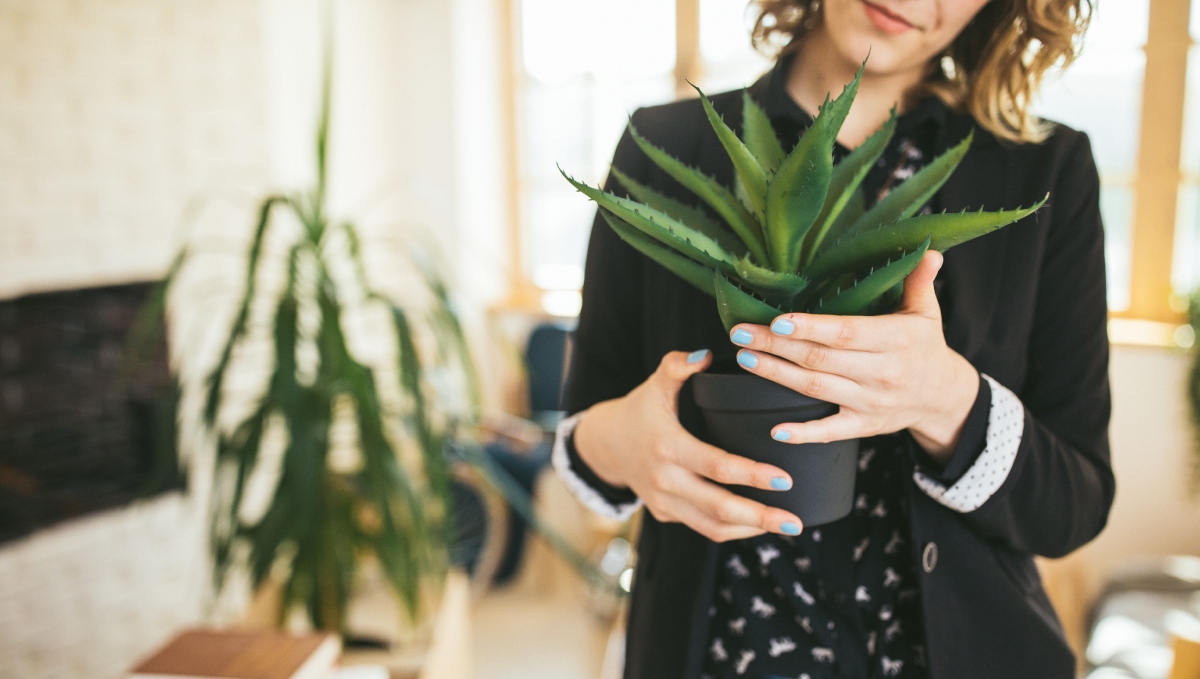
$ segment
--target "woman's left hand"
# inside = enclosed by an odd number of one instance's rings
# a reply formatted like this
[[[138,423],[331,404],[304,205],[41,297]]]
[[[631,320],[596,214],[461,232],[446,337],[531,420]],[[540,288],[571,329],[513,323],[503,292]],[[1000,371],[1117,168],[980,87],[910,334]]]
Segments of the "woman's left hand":
[[[946,346],[940,308],[932,284],[943,261],[941,253],[930,251],[905,281],[900,308],[893,314],[870,317],[838,316],[791,313],[778,316],[769,327],[742,323],[731,331],[731,341],[745,348],[737,354],[741,367],[809,396],[840,405],[839,414],[806,423],[783,423],[771,430],[774,439],[791,443],[823,442],[868,437],[908,429],[920,446],[941,463],[949,460],[979,390],[978,372],[963,356]]]

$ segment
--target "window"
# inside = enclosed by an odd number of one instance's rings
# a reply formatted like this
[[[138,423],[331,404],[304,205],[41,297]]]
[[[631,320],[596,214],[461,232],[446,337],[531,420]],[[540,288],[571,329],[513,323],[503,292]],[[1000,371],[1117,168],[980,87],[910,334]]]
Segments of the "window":
[[[584,0],[522,0],[520,11],[518,130],[520,229],[523,275],[538,289],[542,306],[549,313],[566,316],[577,314],[584,256],[595,208],[558,175],[557,167],[593,185],[603,181],[616,144],[626,124],[629,113],[640,106],[671,101],[675,90],[675,0],[610,0],[601,4]]]
[[[746,0],[699,0],[699,48],[702,67],[698,84],[707,92],[721,92],[743,87],[751,83],[770,68],[771,62],[752,47],[749,36],[754,16]]]
[[[1106,252],[1110,309],[1123,310],[1129,307],[1132,263],[1131,252],[1134,199],[1134,181],[1137,156],[1145,58],[1142,49],[1148,33],[1149,0],[1124,0],[1118,3],[1100,3],[1092,21],[1081,56],[1065,73],[1048,77],[1034,106],[1038,115],[1088,133],[1101,178],[1101,207],[1106,233]]]

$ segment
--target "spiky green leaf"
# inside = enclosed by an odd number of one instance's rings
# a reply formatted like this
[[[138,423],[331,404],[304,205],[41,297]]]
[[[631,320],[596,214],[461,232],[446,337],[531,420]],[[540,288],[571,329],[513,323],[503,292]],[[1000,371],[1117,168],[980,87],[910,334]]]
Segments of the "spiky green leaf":
[[[660,244],[601,207],[601,215],[619,237],[637,250],[706,294],[713,294],[712,283],[712,270]]]
[[[698,93],[707,118],[731,160],[737,175],[743,186],[754,213],[760,216],[764,213],[767,188],[767,180],[766,173],[755,157],[733,130],[729,127],[715,110],[710,100],[699,88],[695,88]]]
[[[969,149],[973,139],[973,130],[962,141],[939,156],[891,191],[852,225],[842,237],[863,233],[911,216],[933,197],[957,167]]]
[[[781,305],[786,307],[794,297],[808,286],[808,279],[786,272],[777,272],[767,268],[758,266],[746,258],[742,258],[736,262],[735,267],[738,275],[747,286],[768,297],[779,299]]]
[[[720,317],[727,331],[731,331],[734,326],[740,323],[752,323],[765,325],[784,312],[742,290],[718,272],[713,272],[712,283]]]
[[[929,247],[929,239],[927,238],[918,248],[873,271],[850,287],[837,293],[830,298],[821,300],[812,311],[822,314],[843,315],[860,315],[865,313],[877,299],[885,294],[914,270]]]
[[[834,167],[830,184],[822,210],[808,236],[803,249],[803,264],[809,264],[847,205],[859,190],[862,182],[871,168],[882,154],[895,131],[896,123],[896,109],[892,108],[890,118],[875,132]]]
[[[777,171],[786,154],[776,135],[769,118],[764,111],[750,96],[748,90],[743,90],[743,136],[746,146],[769,177]]]
[[[631,123],[629,129],[635,142],[652,162],[714,209],[726,221],[756,259],[761,262],[767,262],[766,248],[761,229],[754,217],[730,190],[711,177],[685,164],[651,143],[640,135]]]
[[[809,277],[822,278],[834,272],[859,270],[874,263],[888,260],[917,247],[927,238],[931,240],[930,248],[943,252],[954,246],[981,236],[1030,215],[1046,203],[1044,198],[1033,206],[1008,211],[947,213],[916,216],[841,240],[822,252],[805,272]]]
[[[850,227],[865,213],[865,197],[861,184],[851,195],[846,205],[834,221],[821,244],[816,248],[815,252],[819,253],[822,248],[827,248],[831,243],[841,239],[842,235],[849,231]]]
[[[772,268],[781,271],[795,271],[799,266],[802,246],[805,237],[823,208],[833,173],[832,151],[837,135],[855,97],[862,73],[861,69],[838,98],[824,104],[813,123],[781,165],[768,187],[766,206],[766,233]]]
[[[665,213],[711,238],[729,252],[737,256],[742,256],[748,251],[744,243],[701,208],[684,204],[637,181],[614,166],[610,171],[628,191],[633,198],[655,209]]]
[[[873,302],[867,310],[867,315],[880,315],[894,312],[903,294],[903,282],[896,284]]]
[[[564,177],[575,187],[602,207],[656,240],[711,268],[733,273],[735,258],[714,240],[665,214],[641,203],[606,192],[575,180],[560,169]]]

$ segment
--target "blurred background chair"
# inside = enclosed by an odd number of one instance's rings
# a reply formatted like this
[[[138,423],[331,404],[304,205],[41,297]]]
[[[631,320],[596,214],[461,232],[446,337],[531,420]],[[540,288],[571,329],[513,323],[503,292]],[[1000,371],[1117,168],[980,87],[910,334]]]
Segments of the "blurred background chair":
[[[549,467],[554,430],[563,415],[561,399],[570,354],[571,328],[567,323],[544,322],[535,326],[530,333],[523,353],[527,380],[530,421],[540,428],[541,434],[535,439],[529,431],[516,435],[498,436],[486,446],[486,452],[529,493],[533,494],[538,477]],[[506,584],[516,576],[525,552],[527,522],[509,507],[506,544],[493,580],[498,585]],[[515,423],[509,421],[504,433],[512,433]]]

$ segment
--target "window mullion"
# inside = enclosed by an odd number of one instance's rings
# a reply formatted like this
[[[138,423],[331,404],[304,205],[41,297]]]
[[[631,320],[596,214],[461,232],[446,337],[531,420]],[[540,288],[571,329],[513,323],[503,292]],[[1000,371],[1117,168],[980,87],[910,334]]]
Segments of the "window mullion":
[[[1171,269],[1178,191],[1181,178],[1180,165],[1188,50],[1191,42],[1188,29],[1190,0],[1151,0],[1144,77],[1132,239],[1132,268],[1130,306],[1121,316],[1178,323],[1180,315],[1170,309],[1169,300],[1172,293]]]
[[[675,93],[677,98],[686,98],[694,95],[694,91],[689,83],[699,83],[703,66],[700,53],[700,0],[676,0],[676,60],[674,72],[675,82]]]

